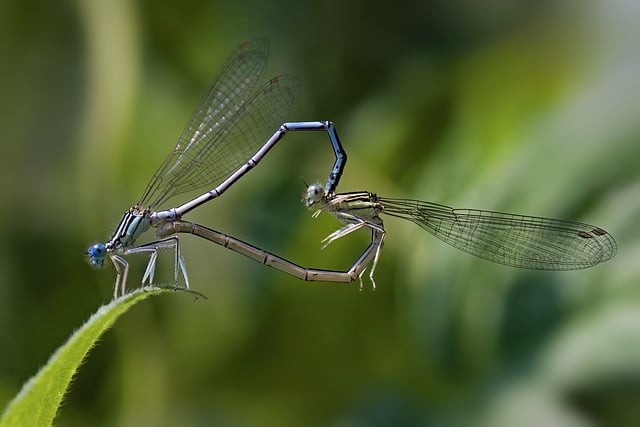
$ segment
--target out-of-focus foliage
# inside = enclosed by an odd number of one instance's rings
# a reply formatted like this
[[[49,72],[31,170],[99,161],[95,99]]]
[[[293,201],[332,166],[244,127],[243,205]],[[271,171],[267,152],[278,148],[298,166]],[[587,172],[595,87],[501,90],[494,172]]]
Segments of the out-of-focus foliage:
[[[112,326],[115,321],[135,304],[153,295],[157,295],[166,292],[190,292],[183,288],[177,288],[173,286],[160,287],[152,286],[145,286],[136,289],[102,306],[84,323],[82,327],[75,331],[63,345],[56,350],[46,364],[30,379],[26,382],[20,392],[9,404],[0,417],[0,426],[7,427],[22,425],[52,425],[54,418],[58,412],[64,397],[82,361],[104,333]],[[197,298],[200,294],[191,294]]]
[[[306,86],[290,120],[334,120],[349,156],[340,191],[370,190],[388,197],[409,197],[469,207],[566,218],[597,224],[616,236],[620,252],[612,261],[588,270],[562,273],[520,271],[481,261],[442,244],[411,224],[387,219],[388,236],[376,274],[378,290],[357,292],[357,285],[304,283],[197,238],[181,239],[193,287],[210,298],[204,302],[168,297],[140,304],[110,331],[83,366],[58,420],[60,425],[569,425],[638,425],[640,389],[640,233],[634,224],[640,215],[640,34],[637,29],[640,9],[634,2],[488,0],[484,1],[322,2],[113,1],[105,2],[4,2],[0,7],[0,117],[2,220],[0,251],[0,401],[7,402],[76,327],[110,297],[114,270],[91,271],[81,254],[90,243],[107,238],[124,210],[137,200],[149,178],[171,148],[217,67],[241,38],[261,34],[272,41],[270,74],[293,73]],[[339,225],[331,218],[312,219],[299,200],[306,181],[324,180],[334,159],[323,134],[290,134],[260,165],[222,197],[188,217],[309,266],[344,269],[366,244],[366,235],[352,236],[320,252],[320,240]],[[142,259],[133,262],[132,283],[142,274]]]

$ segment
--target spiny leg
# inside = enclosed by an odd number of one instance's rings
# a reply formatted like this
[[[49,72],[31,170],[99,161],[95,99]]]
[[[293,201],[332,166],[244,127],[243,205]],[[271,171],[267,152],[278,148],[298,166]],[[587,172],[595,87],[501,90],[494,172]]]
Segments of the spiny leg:
[[[364,227],[371,229],[373,235],[372,242],[375,242],[375,252],[370,271],[369,276],[374,291],[376,287],[374,276],[376,267],[378,262],[386,231],[381,223],[377,224],[373,222],[365,220],[358,216],[343,212],[333,214],[340,220],[348,224],[335,231],[322,240],[323,245],[322,249],[326,248],[332,242]],[[360,280],[360,285],[359,289],[363,290],[363,278],[366,268],[364,268],[358,277]],[[381,234],[376,238],[377,233]]]
[[[377,226],[376,225],[375,230],[381,231],[381,236],[376,248],[374,257],[369,275],[370,280],[372,284],[373,289],[376,290],[376,284],[373,276],[375,272],[383,244],[384,239],[386,234],[386,230]],[[373,229],[374,231],[374,227],[369,227]]]
[[[155,272],[155,266],[157,258],[157,252],[158,248],[156,248],[155,243],[146,244],[143,246],[136,247],[128,249],[125,253],[127,255],[141,253],[151,253],[146,269],[141,282],[143,286],[148,280],[149,285],[153,283]]]
[[[114,287],[114,299],[118,298],[118,287],[120,284],[121,290],[121,296],[124,296],[126,288],[126,284],[128,273],[128,262],[121,257],[114,254],[110,256],[110,258],[116,270],[117,275]]]
[[[189,289],[189,282],[184,259],[181,254],[179,248],[179,240],[175,235],[166,239],[160,240],[136,247],[128,249],[125,254],[128,254],[150,252],[151,253],[149,261],[142,280],[142,284],[148,281],[148,284],[152,284],[154,280],[156,262],[159,249],[172,249],[175,255],[174,264],[174,279],[177,283],[179,270],[181,271],[185,282],[186,288]]]
[[[321,249],[324,249],[330,244],[336,240],[345,236],[353,232],[362,228],[366,224],[363,222],[359,222],[355,223],[351,223],[346,225],[335,231],[326,237],[321,241],[322,245]]]
[[[373,291],[376,289],[376,283],[374,278],[374,274],[376,269],[384,239],[386,234],[386,230],[382,226],[368,222],[366,221],[364,225],[371,229],[372,233],[372,245],[375,245],[375,249],[374,258],[372,261],[369,261],[371,268],[369,272],[369,278],[371,282]],[[362,291],[363,287],[363,277],[366,271],[366,266],[362,271],[358,277],[360,279],[360,283],[359,290]]]
[[[326,237],[320,242],[323,243],[322,249],[326,248],[329,244],[338,239],[344,237],[353,232],[363,227],[363,226],[367,226],[367,222],[361,218],[351,214],[341,212],[334,215],[341,221],[347,223],[346,225],[335,231]]]
[[[358,277],[360,283],[359,286],[359,291],[361,292],[363,289],[363,277],[366,271],[366,266],[362,271]],[[373,289],[375,289],[375,284],[374,282]]]

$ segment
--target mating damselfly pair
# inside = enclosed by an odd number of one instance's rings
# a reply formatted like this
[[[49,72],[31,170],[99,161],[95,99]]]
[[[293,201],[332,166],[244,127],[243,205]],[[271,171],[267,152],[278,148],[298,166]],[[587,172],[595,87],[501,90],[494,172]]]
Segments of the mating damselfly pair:
[[[547,270],[569,270],[589,267],[612,258],[616,252],[616,240],[602,228],[576,222],[472,209],[456,209],[443,205],[415,200],[382,198],[371,192],[335,193],[347,159],[333,124],[327,121],[285,122],[300,89],[299,80],[289,75],[278,76],[259,86],[268,58],[268,43],[260,38],[242,41],[226,61],[188,122],[174,149],[152,178],[138,203],[125,212],[113,235],[107,242],[94,244],[87,251],[90,264],[103,267],[105,258],[110,259],[117,273],[114,289],[114,298],[125,293],[129,266],[124,256],[139,253],[149,253],[149,260],[141,282],[153,284],[158,250],[171,249],[174,255],[174,281],[181,273],[188,289],[189,285],[185,262],[180,252],[177,233],[190,233],[216,243],[301,279],[312,281],[351,282],[361,279],[367,267],[371,266],[369,276],[375,287],[373,276],[386,233],[380,213],[410,220],[452,246],[487,260],[516,267]],[[325,185],[315,184],[309,186],[303,200],[307,207],[333,215],[345,225],[322,241],[326,245],[358,229],[367,228],[371,233],[371,242],[348,270],[340,271],[305,268],[267,251],[220,232],[183,219],[188,212],[221,195],[258,163],[290,131],[326,131],[336,158]],[[161,209],[173,196],[206,188],[206,192],[176,207]],[[138,238],[150,228],[155,228],[159,240],[137,245]]]

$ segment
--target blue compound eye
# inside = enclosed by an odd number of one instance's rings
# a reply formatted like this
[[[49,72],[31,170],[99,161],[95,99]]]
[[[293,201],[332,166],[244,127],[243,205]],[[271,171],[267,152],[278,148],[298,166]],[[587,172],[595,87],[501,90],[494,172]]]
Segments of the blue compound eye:
[[[106,255],[106,249],[105,244],[101,243],[97,243],[88,248],[87,253],[90,263],[95,266],[102,266],[104,262],[104,259]]]

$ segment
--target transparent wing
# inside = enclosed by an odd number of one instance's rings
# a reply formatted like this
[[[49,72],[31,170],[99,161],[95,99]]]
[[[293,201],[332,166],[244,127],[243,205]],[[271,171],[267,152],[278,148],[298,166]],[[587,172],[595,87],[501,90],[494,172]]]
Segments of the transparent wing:
[[[209,144],[206,150],[200,150],[198,157],[191,158],[190,165],[180,176],[179,181],[172,182],[170,195],[178,194],[187,191],[220,182],[229,176],[248,161],[266,142],[286,119],[300,90],[300,82],[296,77],[286,75],[273,78],[268,82],[243,106],[242,110],[230,124],[216,137],[225,143]]]
[[[379,198],[380,203],[384,206],[383,213],[410,220],[451,246],[487,260],[511,266],[530,269],[551,270],[570,270],[590,267],[613,257],[617,250],[616,242],[610,234],[601,228],[586,224],[561,220],[471,209],[455,209],[441,204],[412,200]]]
[[[231,53],[210,85],[207,92],[190,118],[174,149],[152,178],[138,204],[143,207],[154,207],[173,196],[220,180],[222,173],[217,170],[229,167],[222,159],[210,165],[206,172],[199,172],[199,179],[195,179],[193,168],[218,145],[230,143],[224,138],[230,127],[234,125],[246,109],[246,105],[252,98],[266,66],[268,58],[268,42],[262,38],[242,41],[235,50]]]

